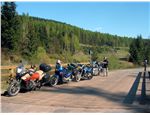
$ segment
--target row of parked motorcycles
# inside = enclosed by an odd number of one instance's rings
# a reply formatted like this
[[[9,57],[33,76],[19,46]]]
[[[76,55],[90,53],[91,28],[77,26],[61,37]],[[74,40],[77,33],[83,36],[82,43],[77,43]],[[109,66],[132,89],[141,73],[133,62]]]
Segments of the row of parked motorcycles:
[[[7,94],[10,96],[14,96],[18,94],[21,91],[30,91],[35,90],[39,88],[39,89],[43,86],[49,86],[53,87],[57,85],[58,84],[69,83],[67,82],[74,81],[78,82],[81,80],[89,80],[93,78],[93,76],[99,75],[101,71],[102,67],[98,64],[83,64],[71,63],[66,66],[68,67],[63,67],[61,68],[52,75],[50,75],[50,71],[52,70],[50,66],[44,63],[41,63],[38,69],[43,71],[42,75],[43,75],[42,79],[39,80],[37,77],[35,77],[37,73],[35,72],[37,71],[26,70],[22,67],[17,67],[16,70],[16,77],[14,78],[10,78],[8,82],[9,84],[9,86],[7,90]],[[30,77],[26,79],[22,79],[23,76],[27,74],[31,75],[30,76]]]

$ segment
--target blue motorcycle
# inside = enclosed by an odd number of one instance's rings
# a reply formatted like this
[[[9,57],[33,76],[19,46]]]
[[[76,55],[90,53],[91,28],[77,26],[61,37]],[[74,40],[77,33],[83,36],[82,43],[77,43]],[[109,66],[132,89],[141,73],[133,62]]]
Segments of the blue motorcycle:
[[[75,68],[70,66],[69,64],[67,68],[61,67],[56,71],[55,70],[55,74],[51,77],[50,84],[52,86],[54,86],[58,84],[59,83],[60,84],[67,83],[71,81],[72,81],[72,80],[74,77],[73,78],[74,74],[74,70]]]
[[[93,67],[92,67],[89,65],[84,65],[80,64],[80,68],[81,66],[80,71],[81,75],[81,79],[88,79],[89,80],[93,78]]]

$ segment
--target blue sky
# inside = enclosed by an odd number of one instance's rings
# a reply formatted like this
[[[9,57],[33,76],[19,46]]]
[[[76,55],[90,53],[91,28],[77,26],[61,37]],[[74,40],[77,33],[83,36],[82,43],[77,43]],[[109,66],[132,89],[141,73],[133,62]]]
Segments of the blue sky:
[[[29,13],[30,16],[34,16],[49,19],[51,19],[63,22],[80,27],[86,29],[94,31],[97,31],[105,33],[115,34],[121,36],[135,37],[140,34],[145,38],[149,38],[147,37],[150,36],[150,2],[16,2],[17,6],[17,12],[20,14],[25,13]]]

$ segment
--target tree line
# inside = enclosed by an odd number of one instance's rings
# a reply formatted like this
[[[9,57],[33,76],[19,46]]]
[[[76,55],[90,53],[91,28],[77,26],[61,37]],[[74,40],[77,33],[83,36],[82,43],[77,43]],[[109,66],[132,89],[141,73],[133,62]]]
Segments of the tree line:
[[[150,59],[150,40],[148,39],[142,39],[142,38],[141,34],[139,37],[138,35],[136,39],[133,39],[132,43],[130,45],[130,51],[129,49],[130,57],[130,61],[136,64],[141,65],[143,64],[144,60],[147,60],[149,63]]]
[[[89,45],[99,47],[99,46],[120,47],[129,47],[131,43],[133,40],[133,38],[127,37],[122,37],[115,35],[113,35],[106,33],[95,32],[87,30],[68,24],[52,20],[44,19],[42,18],[29,16],[29,14],[25,14],[19,15],[16,11],[16,6],[15,2],[3,2],[1,8],[1,35],[2,49],[8,49],[9,52],[13,52],[14,53],[19,54],[25,58],[29,59],[29,57],[35,57],[39,51],[42,51],[48,54],[60,54],[60,55],[66,52],[68,52],[72,55],[81,50],[82,50],[82,45]],[[131,57],[134,58],[134,56]]]

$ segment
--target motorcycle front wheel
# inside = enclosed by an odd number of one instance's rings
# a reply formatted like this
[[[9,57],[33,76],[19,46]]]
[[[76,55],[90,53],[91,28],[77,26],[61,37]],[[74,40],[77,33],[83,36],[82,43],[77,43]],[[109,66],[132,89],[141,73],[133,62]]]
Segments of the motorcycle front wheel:
[[[87,76],[88,80],[91,80],[93,77],[92,73],[88,73]]]
[[[20,89],[20,83],[18,81],[14,80],[10,83],[10,84],[7,90],[8,95],[11,96],[15,96],[19,93]]]

